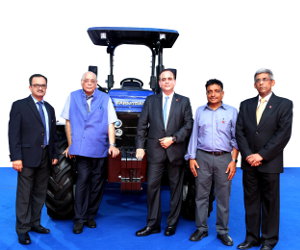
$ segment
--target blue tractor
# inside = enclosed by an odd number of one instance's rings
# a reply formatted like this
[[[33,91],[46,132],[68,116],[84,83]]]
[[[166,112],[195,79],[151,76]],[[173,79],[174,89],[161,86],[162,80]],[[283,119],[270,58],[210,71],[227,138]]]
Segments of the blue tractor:
[[[178,31],[164,29],[142,28],[106,27],[92,27],[87,31],[90,38],[95,45],[101,46],[105,46],[109,57],[110,71],[106,81],[107,87],[103,88],[99,86],[99,89],[108,93],[112,99],[119,121],[115,124],[116,130],[116,143],[121,152],[120,157],[113,159],[108,157],[108,182],[119,183],[122,191],[137,191],[142,189],[142,183],[146,181],[146,156],[142,161],[138,161],[135,157],[135,141],[137,122],[145,100],[150,95],[159,93],[158,76],[160,71],[164,69],[163,62],[163,49],[172,47],[179,35]],[[75,181],[73,162],[61,155],[58,164],[52,171],[49,183],[46,204],[48,213],[52,218],[63,219],[72,217],[73,207],[73,188]],[[144,85],[141,80],[133,77],[126,78],[121,81],[119,86],[115,89],[114,74],[114,53],[116,48],[124,44],[131,45],[143,45],[149,48],[152,56],[151,69],[148,88],[144,90]],[[64,131],[64,126],[61,125],[57,127],[60,143],[60,147],[61,153],[66,148],[67,144]],[[90,65],[89,70],[97,74],[97,67]]]
[[[164,68],[163,63],[163,49],[172,47],[179,35],[178,31],[172,30],[144,28],[96,27],[88,28],[88,33],[92,41],[95,45],[107,47],[107,52],[109,55],[110,69],[110,73],[107,78],[107,90],[113,102],[119,121],[115,124],[116,130],[116,143],[121,152],[120,156],[116,159],[108,158],[108,182],[120,182],[122,191],[132,191],[141,190],[141,185],[146,179],[146,156],[142,161],[138,161],[135,157],[135,141],[137,122],[145,100],[147,96],[158,93],[160,90],[157,77],[160,71]],[[140,79],[134,78],[126,78],[121,81],[119,88],[115,88],[113,68],[114,54],[116,48],[124,44],[139,45],[147,46],[151,50],[152,59],[150,76],[148,89],[144,89],[144,84]],[[97,69],[94,66],[89,69]]]

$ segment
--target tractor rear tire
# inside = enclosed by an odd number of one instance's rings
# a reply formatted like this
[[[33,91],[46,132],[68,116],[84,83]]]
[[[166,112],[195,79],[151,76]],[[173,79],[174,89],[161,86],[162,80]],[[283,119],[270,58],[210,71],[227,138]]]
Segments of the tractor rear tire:
[[[184,182],[183,189],[183,199],[181,211],[181,214],[183,218],[194,221],[195,220],[195,216],[196,204],[195,199],[196,191],[195,178],[192,174],[188,168],[185,168]],[[213,210],[213,203],[215,199],[214,190],[214,183],[212,183],[211,190],[209,195],[209,199],[208,216],[208,218]]]
[[[52,167],[51,169],[47,192],[46,202],[47,212],[50,217],[54,219],[61,219],[59,220],[69,219],[73,218],[74,212],[74,192],[75,174],[74,165],[73,161],[65,157],[62,153],[67,147],[67,141],[63,125],[57,125],[58,146],[59,160],[57,165]]]

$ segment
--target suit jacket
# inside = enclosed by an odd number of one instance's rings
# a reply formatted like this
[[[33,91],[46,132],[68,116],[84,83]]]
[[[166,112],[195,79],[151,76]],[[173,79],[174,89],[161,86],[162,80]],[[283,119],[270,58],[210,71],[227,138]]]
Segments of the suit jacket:
[[[45,129],[35,103],[34,102],[31,96],[13,103],[10,114],[9,129],[9,139],[10,155],[11,161],[22,160],[24,167],[38,167],[41,163],[43,148],[42,148]],[[56,147],[57,136],[56,135],[56,121],[54,108],[48,103],[44,102],[45,107],[47,111],[49,119],[49,155],[50,159],[58,158]]]
[[[258,103],[258,96],[244,101],[240,104],[240,111],[238,117],[236,129],[236,137],[242,157],[242,168],[245,170],[255,169],[246,162],[245,158],[250,154],[257,153],[261,155],[264,159],[261,166],[257,167],[258,171],[266,173],[279,173],[283,172],[283,151],[291,136],[293,110],[293,104],[290,100],[277,96],[273,93],[263,113],[259,124],[257,126],[256,117],[256,111]]]
[[[174,94],[170,108],[167,128],[164,127],[162,108],[162,94],[148,96],[145,102],[138,122],[136,142],[136,148],[145,148],[146,144],[146,137],[147,139],[147,157],[149,163],[156,163],[164,161],[167,157],[172,164],[182,164],[184,160],[184,155],[186,152],[187,143],[192,129],[193,122],[191,106],[188,98],[174,93]],[[169,148],[165,149],[160,146],[159,139],[168,136],[176,136],[177,141],[170,146]]]

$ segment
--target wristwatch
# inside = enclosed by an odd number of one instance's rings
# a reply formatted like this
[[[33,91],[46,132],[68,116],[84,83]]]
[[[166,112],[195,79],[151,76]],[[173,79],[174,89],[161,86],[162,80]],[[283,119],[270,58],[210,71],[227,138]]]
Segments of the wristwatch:
[[[173,142],[176,142],[177,140],[176,136],[173,136],[172,139]]]
[[[232,159],[232,163],[233,162],[237,163],[239,161],[236,159]]]

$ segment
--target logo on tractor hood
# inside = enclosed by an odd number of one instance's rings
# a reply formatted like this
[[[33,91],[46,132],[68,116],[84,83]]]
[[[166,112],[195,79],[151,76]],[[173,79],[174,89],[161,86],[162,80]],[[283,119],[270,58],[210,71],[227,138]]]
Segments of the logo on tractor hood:
[[[142,101],[131,101],[125,100],[127,101],[123,100],[125,101],[121,100],[119,100],[115,102],[116,104],[116,105],[131,106],[142,106],[144,104],[144,100]]]

